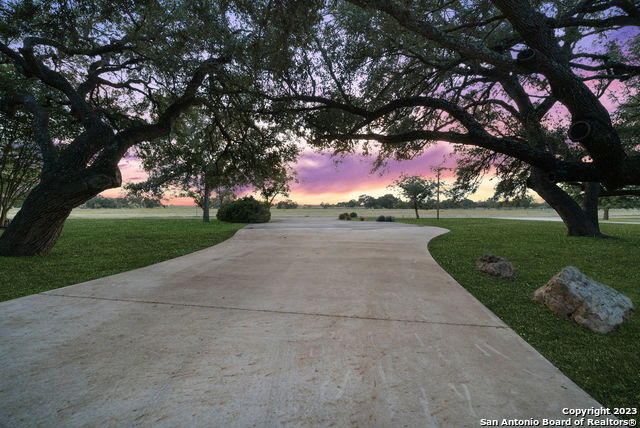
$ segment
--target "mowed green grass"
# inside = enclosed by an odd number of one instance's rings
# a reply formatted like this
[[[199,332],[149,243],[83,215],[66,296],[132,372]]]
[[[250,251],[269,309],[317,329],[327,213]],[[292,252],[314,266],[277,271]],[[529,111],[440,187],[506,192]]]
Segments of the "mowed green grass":
[[[231,237],[244,224],[232,224],[213,220],[208,225],[197,219],[146,219],[68,219],[59,240],[50,255],[31,257],[0,257],[0,301],[16,298],[138,268],[179,256],[217,244]]]
[[[535,221],[514,221],[490,219],[471,219],[415,220],[401,219],[402,222],[448,228],[450,232],[433,239],[429,245],[429,250],[438,263],[462,285],[570,378],[606,407],[640,407],[640,314],[636,312],[626,323],[607,335],[594,333],[556,315],[544,306],[531,301],[531,294],[565,266],[573,265],[592,278],[613,288],[631,298],[636,309],[640,303],[640,225],[602,224],[603,232],[612,235],[616,239],[597,239],[568,237],[562,223]],[[487,252],[506,258],[515,265],[518,271],[514,280],[502,280],[478,272],[475,267],[476,260]]]

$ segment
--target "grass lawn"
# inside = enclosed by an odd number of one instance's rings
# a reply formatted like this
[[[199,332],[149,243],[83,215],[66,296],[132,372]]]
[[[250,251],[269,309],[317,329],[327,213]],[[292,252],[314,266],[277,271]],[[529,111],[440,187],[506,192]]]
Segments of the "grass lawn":
[[[430,241],[429,250],[438,263],[462,285],[570,378],[606,407],[638,407],[640,402],[640,314],[636,312],[625,324],[607,335],[594,333],[556,315],[545,307],[530,300],[532,293],[567,265],[573,265],[592,278],[615,289],[631,298],[636,308],[640,305],[640,225],[604,224],[601,230],[617,239],[596,239],[568,237],[562,223],[534,221],[515,221],[488,219],[424,219],[418,220],[400,219],[406,223],[444,227],[451,231]],[[507,259],[515,265],[517,273],[513,281],[502,280],[477,272],[474,262],[484,253],[492,253]]]
[[[197,219],[68,219],[60,238],[50,255],[45,256],[27,257],[0,257],[0,301],[16,298],[138,268],[179,256],[214,245],[231,237],[243,224],[223,223],[213,219],[208,225]]]

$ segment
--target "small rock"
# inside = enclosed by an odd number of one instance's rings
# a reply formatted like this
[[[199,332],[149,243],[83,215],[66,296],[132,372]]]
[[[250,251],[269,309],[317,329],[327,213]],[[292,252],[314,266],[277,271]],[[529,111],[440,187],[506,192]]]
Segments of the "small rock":
[[[482,272],[505,279],[512,279],[515,273],[515,270],[512,264],[506,260],[497,256],[490,254],[486,254],[479,258],[476,264],[478,269]]]
[[[533,296],[533,300],[544,304],[555,312],[571,319],[580,325],[596,332],[604,334],[611,331],[629,317],[634,307],[630,299],[607,286],[599,283],[589,278],[574,267],[568,266],[555,276],[545,285],[536,290]]]

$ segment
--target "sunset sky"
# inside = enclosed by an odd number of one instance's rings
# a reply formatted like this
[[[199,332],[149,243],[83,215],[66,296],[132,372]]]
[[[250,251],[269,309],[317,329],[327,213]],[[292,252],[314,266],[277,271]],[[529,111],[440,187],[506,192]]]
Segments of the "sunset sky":
[[[386,193],[398,193],[387,187],[402,173],[434,178],[431,166],[439,166],[450,167],[455,166],[455,159],[450,156],[453,147],[449,144],[442,142],[429,148],[420,156],[408,161],[390,161],[385,171],[371,173],[373,158],[351,155],[341,159],[339,164],[334,163],[337,159],[326,153],[318,153],[307,149],[303,151],[294,167],[298,174],[299,183],[294,184],[289,198],[301,204],[317,205],[323,202],[332,203],[357,199],[359,195],[366,194],[373,196],[380,196]],[[124,182],[144,180],[147,176],[140,166],[140,161],[135,158],[125,158],[119,164]],[[621,95],[621,90],[624,86],[620,81],[614,81],[600,101],[610,111],[615,111],[617,102],[609,96],[613,94]],[[487,176],[476,193],[468,197],[474,200],[483,200],[493,195],[494,180]],[[616,40],[623,43],[635,36],[638,30],[626,28],[609,33],[607,40]],[[597,51],[602,50],[605,44],[603,40],[596,37],[589,37],[582,42],[584,48]],[[570,117],[564,106],[558,105],[546,116],[555,120],[566,120]],[[175,205],[194,205],[193,200],[186,198],[168,198],[165,203]],[[118,188],[103,192],[104,196],[115,197],[120,195],[122,190]],[[453,182],[452,171],[443,171],[442,181]],[[531,193],[535,199],[541,200],[535,193]],[[586,83],[593,86],[594,82]]]
[[[350,155],[343,157],[332,157],[329,152],[319,153],[307,148],[302,152],[293,168],[298,174],[299,183],[295,183],[289,198],[300,204],[318,205],[322,202],[333,203],[357,199],[362,193],[377,197],[387,193],[398,193],[387,187],[402,173],[426,177],[435,178],[431,166],[455,167],[455,157],[451,156],[453,146],[445,142],[441,142],[430,147],[421,155],[413,159],[404,161],[390,161],[385,169],[377,172],[371,172],[374,158],[355,155]],[[143,181],[147,176],[138,159],[130,157],[122,160],[119,165],[123,178],[123,182]],[[477,193],[468,196],[473,200],[483,200],[492,196],[496,182],[490,176],[485,178]],[[547,115],[555,120],[566,120],[569,116],[564,106],[558,106]],[[195,205],[190,198],[167,197],[164,203],[172,205]],[[600,99],[609,111],[615,110],[616,105],[607,95]],[[453,172],[444,170],[441,176],[442,181],[452,183],[455,178]],[[122,188],[106,190],[102,195],[110,197],[118,197],[122,192]],[[616,82],[610,86],[609,94],[618,93],[621,87],[620,82]],[[534,199],[541,201],[537,194],[530,192]],[[287,198],[279,197],[275,201]],[[240,195],[251,193],[247,191]]]
[[[354,199],[363,194],[374,196],[380,196],[386,193],[397,193],[387,187],[402,173],[435,178],[430,166],[455,167],[455,160],[450,155],[452,148],[448,143],[440,143],[429,148],[423,155],[407,161],[390,161],[386,169],[379,172],[371,172],[373,158],[353,155],[342,158],[333,158],[330,153],[319,153],[309,150],[303,151],[294,167],[298,174],[299,183],[294,184],[289,198],[301,204],[317,205],[322,202],[333,203]],[[144,180],[147,176],[140,166],[140,160],[133,158],[128,158],[119,163],[124,182]],[[486,179],[479,191],[470,198],[475,200],[489,198],[493,193],[493,182]],[[190,198],[169,198],[166,203],[174,205],[194,205]],[[443,171],[441,181],[452,182],[454,179],[452,171]],[[119,196],[122,190],[118,188],[106,191],[102,195],[112,197]]]

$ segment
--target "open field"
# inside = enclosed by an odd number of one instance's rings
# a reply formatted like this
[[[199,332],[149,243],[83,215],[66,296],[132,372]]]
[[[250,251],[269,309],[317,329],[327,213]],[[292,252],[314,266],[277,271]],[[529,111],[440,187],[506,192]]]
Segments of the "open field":
[[[213,220],[209,225],[193,219],[71,219],[66,222],[61,238],[48,256],[24,257],[0,257],[0,301],[7,300],[94,279],[142,267],[179,256],[217,244],[231,237],[243,224],[224,223]]]
[[[69,218],[153,218],[196,218],[202,216],[202,210],[192,206],[168,206],[164,208],[144,209],[75,209]],[[415,212],[410,209],[375,209],[353,208],[314,208],[280,209],[272,208],[272,214],[273,218],[282,217],[335,217],[344,212],[355,212],[364,217],[375,217],[380,215],[393,216],[400,218],[415,218]],[[463,209],[441,210],[441,218],[488,218],[511,217],[558,217],[553,209],[479,209]],[[640,209],[611,209],[610,214],[610,221],[626,221],[635,222],[640,221]],[[419,210],[420,218],[435,218],[436,210]],[[12,209],[8,217],[13,217],[18,210]],[[213,209],[211,215],[213,219],[217,210]],[[602,218],[602,211],[599,216]]]
[[[402,220],[403,222],[448,228],[450,232],[433,239],[429,245],[429,250],[438,263],[462,285],[576,383],[607,407],[637,407],[640,400],[640,319],[637,313],[621,327],[606,335],[593,333],[556,315],[542,305],[534,303],[531,299],[531,294],[567,265],[573,265],[595,280],[610,286],[632,299],[636,308],[640,305],[640,254],[640,227],[615,224],[603,224],[602,230],[616,239],[597,239],[568,237],[562,223],[535,221],[530,222],[484,219],[446,219],[438,221],[426,219],[422,220]],[[507,281],[479,273],[475,268],[475,261],[484,253],[492,253],[506,258],[516,266],[517,274],[514,280]]]

